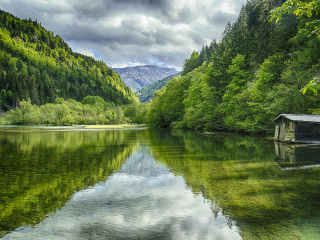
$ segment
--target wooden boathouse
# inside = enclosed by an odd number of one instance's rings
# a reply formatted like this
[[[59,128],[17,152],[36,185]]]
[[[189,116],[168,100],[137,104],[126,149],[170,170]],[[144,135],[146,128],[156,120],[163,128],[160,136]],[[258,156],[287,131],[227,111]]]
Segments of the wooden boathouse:
[[[275,129],[275,134],[274,138],[278,141],[289,142],[312,143],[320,143],[320,115],[313,115],[291,114],[280,114],[277,118],[273,120],[276,124]]]

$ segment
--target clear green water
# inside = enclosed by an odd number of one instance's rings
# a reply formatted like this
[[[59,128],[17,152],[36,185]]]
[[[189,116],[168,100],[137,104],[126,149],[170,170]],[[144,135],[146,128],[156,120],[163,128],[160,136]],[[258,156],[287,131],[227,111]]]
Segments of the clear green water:
[[[79,128],[24,128],[2,127],[0,131],[0,239],[7,239],[320,239],[320,149],[316,146],[310,147],[298,146],[294,147],[278,146],[262,137],[227,134],[204,135],[191,131],[146,129],[130,130],[86,130]]]

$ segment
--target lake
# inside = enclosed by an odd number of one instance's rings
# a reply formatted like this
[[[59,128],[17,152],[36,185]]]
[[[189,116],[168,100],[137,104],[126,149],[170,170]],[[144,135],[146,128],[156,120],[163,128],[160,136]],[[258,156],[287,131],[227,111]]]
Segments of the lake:
[[[0,132],[0,238],[5,240],[18,239],[66,239],[70,240],[97,239],[320,239],[320,149],[316,146],[290,146],[277,144],[261,136],[230,134],[218,134],[204,135],[200,132],[181,130],[162,130],[150,128],[111,130],[84,129],[83,127],[18,127],[2,126]]]

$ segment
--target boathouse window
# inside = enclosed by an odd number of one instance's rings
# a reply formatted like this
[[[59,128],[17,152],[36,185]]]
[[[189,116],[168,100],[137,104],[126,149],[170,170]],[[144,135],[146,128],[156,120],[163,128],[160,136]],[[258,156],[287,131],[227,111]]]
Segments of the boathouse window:
[[[315,140],[319,141],[320,139],[320,124],[319,123],[315,123],[314,126],[314,140]]]
[[[307,123],[303,122],[298,122],[297,125],[296,136],[296,140],[298,141],[309,140],[313,140],[313,136],[314,124]]]

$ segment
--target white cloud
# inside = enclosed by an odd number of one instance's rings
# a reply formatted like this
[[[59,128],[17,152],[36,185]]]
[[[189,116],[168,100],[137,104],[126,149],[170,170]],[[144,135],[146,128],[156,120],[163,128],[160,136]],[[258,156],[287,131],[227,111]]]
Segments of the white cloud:
[[[73,50],[79,53],[95,58],[95,57],[94,53],[92,49],[84,48],[82,48],[74,47]]]

